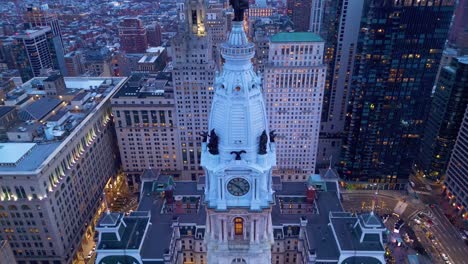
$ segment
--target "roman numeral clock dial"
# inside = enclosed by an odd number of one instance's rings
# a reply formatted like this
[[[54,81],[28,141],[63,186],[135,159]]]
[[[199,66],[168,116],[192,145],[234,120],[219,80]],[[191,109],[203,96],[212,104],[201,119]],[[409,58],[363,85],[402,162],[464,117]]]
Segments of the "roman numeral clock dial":
[[[240,178],[234,178],[229,181],[227,185],[227,189],[229,192],[231,194],[235,196],[242,196],[248,193],[250,189],[250,185],[248,181],[246,179]]]

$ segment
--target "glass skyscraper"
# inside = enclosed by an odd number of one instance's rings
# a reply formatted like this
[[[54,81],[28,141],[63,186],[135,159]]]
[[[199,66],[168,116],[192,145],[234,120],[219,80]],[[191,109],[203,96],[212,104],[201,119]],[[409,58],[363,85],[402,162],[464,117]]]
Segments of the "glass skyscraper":
[[[402,188],[411,171],[412,165],[417,154],[432,90],[439,62],[448,32],[455,4],[455,0],[397,0],[391,1],[365,0],[358,41],[352,88],[347,116],[346,130],[341,167],[344,178],[349,181],[382,183],[384,189]]]
[[[428,118],[425,125],[425,129],[417,164],[422,172],[429,178],[436,180],[441,178],[444,174],[454,145],[460,128],[468,101],[468,56],[458,57],[453,59],[450,65],[443,67],[435,90]]]

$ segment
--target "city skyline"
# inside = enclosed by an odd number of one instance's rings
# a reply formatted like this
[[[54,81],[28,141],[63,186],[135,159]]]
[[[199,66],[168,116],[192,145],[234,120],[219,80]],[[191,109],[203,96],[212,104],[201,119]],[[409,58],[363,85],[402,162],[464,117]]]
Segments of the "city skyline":
[[[468,204],[465,161],[467,155],[468,67],[468,0],[308,0],[224,0],[40,1],[29,0],[0,3],[0,259],[13,264],[164,263],[236,264],[241,263],[405,263],[417,260],[423,263],[465,263],[464,254],[468,252]]]

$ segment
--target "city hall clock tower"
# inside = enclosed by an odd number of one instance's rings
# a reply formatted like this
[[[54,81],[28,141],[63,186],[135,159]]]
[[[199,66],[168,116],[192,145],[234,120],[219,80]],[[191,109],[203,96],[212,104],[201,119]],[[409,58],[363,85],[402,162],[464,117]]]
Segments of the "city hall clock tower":
[[[271,207],[273,202],[272,179],[271,172],[276,163],[274,136],[269,130],[262,90],[261,81],[254,71],[251,61],[254,55],[254,45],[249,43],[243,28],[242,14],[238,9],[228,40],[221,47],[221,53],[225,61],[222,72],[215,76],[214,86],[215,90],[209,121],[209,129],[202,144],[201,163],[206,172],[205,199],[207,210],[205,242],[207,246],[208,264],[250,263],[255,264],[271,263],[271,246],[273,242]]]

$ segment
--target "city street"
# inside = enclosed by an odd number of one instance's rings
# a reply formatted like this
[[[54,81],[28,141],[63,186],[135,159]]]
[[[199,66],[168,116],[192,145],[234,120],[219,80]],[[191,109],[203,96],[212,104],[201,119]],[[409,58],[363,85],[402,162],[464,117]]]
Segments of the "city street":
[[[468,255],[468,248],[465,244],[460,235],[458,231],[450,222],[445,216],[441,209],[437,207],[429,208],[434,218],[434,225],[429,229],[434,235],[440,246],[444,252],[440,252],[447,254],[453,263],[468,263],[467,257]]]

